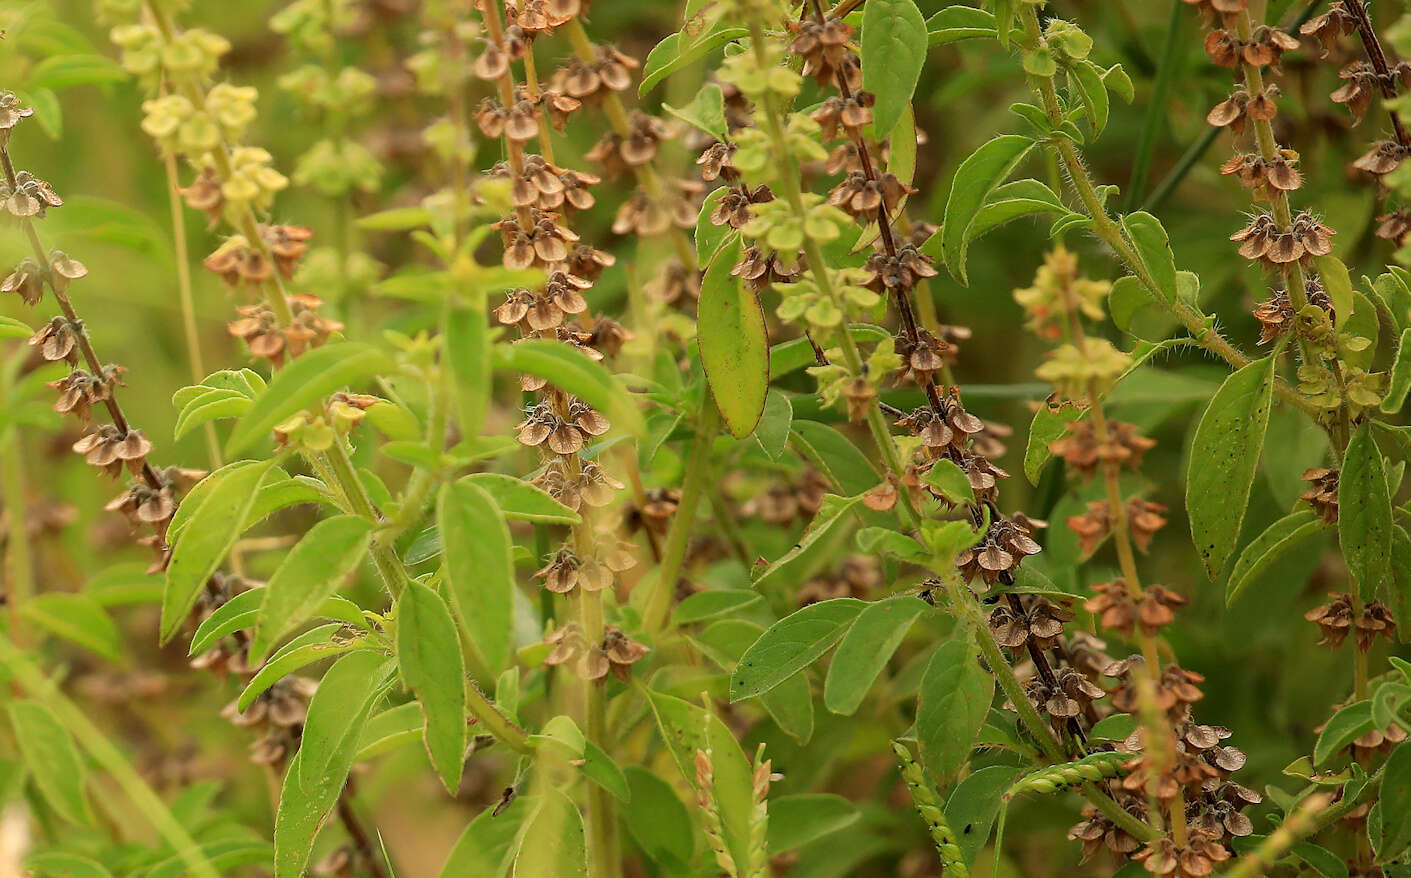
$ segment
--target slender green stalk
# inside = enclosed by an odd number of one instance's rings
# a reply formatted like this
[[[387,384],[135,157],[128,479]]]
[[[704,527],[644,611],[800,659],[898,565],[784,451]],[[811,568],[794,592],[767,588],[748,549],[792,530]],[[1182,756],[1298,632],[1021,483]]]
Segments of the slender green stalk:
[[[1146,187],[1154,151],[1160,134],[1165,126],[1168,115],[1168,95],[1177,72],[1185,38],[1183,26],[1188,4],[1181,0],[1171,0],[1172,9],[1166,31],[1164,44],[1137,149],[1126,198],[1126,209],[1131,210]]]
[[[684,562],[687,546],[695,524],[715,439],[719,432],[720,420],[713,396],[706,388],[690,445],[680,499],[669,529],[653,589],[648,595],[643,608],[643,624],[645,632],[656,633],[665,625],[670,610],[672,597]]]
[[[218,878],[218,872],[206,858],[197,843],[171,812],[163,801],[143,780],[127,759],[79,707],[69,700],[10,638],[0,634],[0,662],[30,696],[46,706],[74,736],[99,766],[107,772],[143,817],[183,861],[192,875],[198,878]]]

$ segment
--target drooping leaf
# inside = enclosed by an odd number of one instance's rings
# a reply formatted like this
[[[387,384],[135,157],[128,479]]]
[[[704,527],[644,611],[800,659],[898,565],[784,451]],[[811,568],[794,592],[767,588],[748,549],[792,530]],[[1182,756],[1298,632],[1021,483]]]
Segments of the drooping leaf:
[[[578,524],[582,516],[560,503],[545,491],[526,480],[499,473],[473,473],[462,478],[461,482],[471,484],[484,491],[501,511],[505,519],[554,524]]]
[[[758,697],[761,704],[780,729],[803,745],[809,741],[814,731],[814,707],[810,684],[805,673],[797,672]],[[701,652],[726,671],[733,672],[746,652],[764,634],[764,627],[753,622],[738,618],[718,619],[691,638]]]
[[[771,798],[769,802],[769,823],[767,831],[767,846],[770,856],[775,856],[804,846],[813,841],[848,827],[860,819],[861,814],[856,805],[844,797],[832,794],[804,793]]]
[[[251,664],[258,665],[278,639],[310,618],[325,600],[337,592],[345,579],[355,570],[366,554],[371,540],[372,523],[360,516],[340,515],[317,522],[286,555],[262,591],[263,597],[255,633],[249,646]]]
[[[663,103],[664,110],[682,121],[722,142],[728,141],[728,128],[725,117],[723,93],[719,85],[709,82],[702,87],[690,104],[680,108],[673,107]]]
[[[177,633],[209,578],[216,570],[240,534],[242,525],[254,505],[261,485],[273,466],[273,461],[239,461],[227,465],[206,477],[198,487],[205,486],[198,498],[188,495],[183,506],[197,499],[198,504],[186,519],[189,523],[175,540],[171,558],[167,568],[161,615],[161,642],[166,643]]]
[[[941,9],[926,20],[929,45],[944,45],[969,39],[995,39],[997,35],[995,16],[982,9],[961,5],[952,5]]]
[[[472,481],[463,480],[442,486],[437,499],[436,518],[443,542],[443,573],[457,618],[472,644],[492,671],[498,672],[506,663],[512,646],[513,610],[515,583],[511,537],[503,515],[488,493]]]
[[[975,741],[990,709],[994,687],[993,677],[980,666],[974,645],[964,638],[944,642],[934,653],[923,676],[917,708],[916,725],[922,760],[928,771],[938,779],[952,778],[968,759]]]
[[[584,824],[577,808],[563,792],[551,787],[540,795],[537,809],[528,816],[521,843],[514,861],[513,878],[539,878],[544,875],[559,878],[588,878],[588,868]]]
[[[735,702],[767,692],[819,658],[840,640],[854,620],[866,606],[864,602],[851,598],[839,598],[809,605],[772,625],[742,656],[730,682],[730,698]]]
[[[744,589],[709,589],[689,596],[674,608],[671,616],[673,624],[680,625],[694,624],[722,616],[731,615],[738,611],[762,602],[761,595],[756,591]]]
[[[876,99],[873,111],[875,130],[885,135],[893,130],[911,100],[924,65],[928,46],[927,24],[914,0],[883,0],[874,4],[870,1],[863,9],[861,52],[864,90],[873,94]]]
[[[6,706],[18,748],[30,775],[43,799],[60,817],[77,824],[92,824],[93,815],[85,789],[87,770],[71,735],[58,718],[44,705],[32,700],[13,700]]]
[[[1031,422],[1024,458],[1024,468],[1025,476],[1031,484],[1036,485],[1044,467],[1052,456],[1050,445],[1068,433],[1067,423],[1084,420],[1088,413],[1087,409],[1079,408],[1066,402],[1055,407],[1048,405],[1040,405]]]
[[[100,604],[87,594],[49,592],[34,596],[21,605],[20,611],[25,620],[42,629],[91,651],[119,665],[124,662],[122,639],[115,623]]]
[[[901,595],[868,604],[848,628],[830,664],[824,687],[824,700],[829,710],[842,715],[853,715],[861,705],[866,695],[915,621],[928,608],[924,601],[910,595]]]
[[[369,648],[373,645],[364,637],[342,638],[345,628],[344,623],[334,623],[316,627],[295,637],[278,649],[251,679],[236,701],[237,710],[244,712],[257,697],[287,675],[316,662],[356,650]]]
[[[1369,427],[1365,422],[1354,432],[1345,454],[1338,488],[1339,500],[1338,532],[1340,544],[1349,569],[1357,582],[1362,594],[1370,596],[1388,573],[1391,544],[1392,510],[1383,458],[1371,435]]]
[[[1223,569],[1237,541],[1266,432],[1272,399],[1274,357],[1269,357],[1249,364],[1228,377],[1211,400],[1196,429],[1187,479],[1186,501],[1195,546],[1210,577],[1215,579]]]
[[[224,603],[204,619],[193,636],[188,651],[188,655],[197,655],[209,649],[222,638],[241,630],[252,629],[257,625],[264,596],[262,589],[254,588],[236,595]],[[312,618],[336,621],[358,628],[367,628],[367,622],[358,606],[346,598],[332,596],[321,602],[312,614]]]
[[[251,408],[237,423],[226,443],[226,454],[233,455],[243,451],[289,417],[336,391],[381,373],[390,373],[396,365],[388,355],[369,345],[356,342],[336,342],[304,353],[276,373],[272,381],[260,394]]]
[[[1252,583],[1276,561],[1326,527],[1311,509],[1302,509],[1276,521],[1244,548],[1231,571],[1226,588],[1226,606],[1232,606]]]
[[[397,657],[403,678],[416,694],[425,714],[424,738],[431,761],[448,792],[454,796],[459,787],[464,765],[467,734],[465,718],[466,706],[464,662],[455,623],[444,600],[426,585],[414,581],[408,583],[397,603]]]
[[[956,172],[947,201],[941,235],[944,258],[952,275],[963,284],[968,282],[965,263],[968,246],[972,239],[970,230],[975,217],[993,190],[1009,176],[1033,147],[1034,140],[1020,135],[1002,135],[987,142],[968,157]]]
[[[571,346],[547,339],[529,339],[509,345],[494,346],[497,368],[526,373],[543,378],[601,412],[614,426],[634,436],[643,435],[644,423],[637,404],[619,378],[605,367]]]
[[[687,40],[686,45],[682,46],[681,34],[670,34],[650,51],[643,65],[642,76],[638,91],[640,96],[645,95],[666,77],[731,41],[748,35],[748,28],[736,26],[717,26],[705,34],[693,40]]]
[[[769,347],[764,313],[758,295],[730,273],[741,252],[738,239],[725,243],[713,257],[702,279],[697,322],[698,341],[702,366],[712,389],[715,403],[728,430],[737,438],[744,438],[753,432],[763,413],[769,381]]]

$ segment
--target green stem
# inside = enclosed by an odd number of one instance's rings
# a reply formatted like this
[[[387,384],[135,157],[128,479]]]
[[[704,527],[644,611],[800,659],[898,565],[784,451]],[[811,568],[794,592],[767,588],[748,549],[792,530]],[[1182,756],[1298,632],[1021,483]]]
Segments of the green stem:
[[[720,420],[713,396],[708,387],[704,393],[687,461],[680,499],[668,533],[653,590],[648,595],[643,610],[643,623],[646,633],[657,633],[666,624],[676,583],[681,571],[689,539],[693,531],[715,438],[719,431]]]
[[[372,502],[356,471],[343,439],[338,437],[324,457],[329,474],[333,477],[337,488],[346,499],[352,512],[366,518],[376,525],[382,521],[381,515]],[[390,539],[382,534],[375,534],[370,553],[386,588],[394,597],[399,595],[407,578],[405,570]]]
[[[0,634],[0,662],[30,696],[48,708],[73,735],[99,766],[108,773],[140,813],[183,861],[192,875],[202,878],[218,878],[218,872],[206,858],[197,843],[170,811],[162,800],[143,780],[131,764],[84,712],[65,696],[51,680],[7,637]]]

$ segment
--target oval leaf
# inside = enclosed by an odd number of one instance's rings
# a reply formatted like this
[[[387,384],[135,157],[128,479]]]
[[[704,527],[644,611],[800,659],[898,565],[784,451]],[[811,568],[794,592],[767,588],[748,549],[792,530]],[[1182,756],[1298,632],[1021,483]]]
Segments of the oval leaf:
[[[852,598],[839,598],[806,606],[771,626],[742,656],[730,680],[730,698],[735,702],[767,692],[819,658],[839,640],[866,606],[865,602]]]
[[[455,795],[460,785],[466,749],[466,710],[464,661],[455,624],[444,600],[426,585],[413,581],[408,583],[397,605],[397,654],[402,676],[416,694],[425,714],[424,739],[431,761],[449,794]]]
[[[844,715],[854,714],[915,621],[928,606],[923,601],[912,595],[902,595],[868,604],[848,629],[829,667],[824,689],[825,703],[830,711]]]
[[[436,513],[438,526],[443,542],[443,573],[456,615],[472,644],[492,671],[497,672],[505,666],[512,646],[513,606],[515,583],[511,538],[504,517],[488,493],[468,479],[442,486],[437,499]]]
[[[769,347],[764,314],[758,295],[731,273],[741,250],[737,238],[726,242],[714,256],[702,279],[698,311],[698,341],[702,365],[713,392],[715,403],[728,430],[737,438],[745,438],[753,432],[763,412],[770,378]]]

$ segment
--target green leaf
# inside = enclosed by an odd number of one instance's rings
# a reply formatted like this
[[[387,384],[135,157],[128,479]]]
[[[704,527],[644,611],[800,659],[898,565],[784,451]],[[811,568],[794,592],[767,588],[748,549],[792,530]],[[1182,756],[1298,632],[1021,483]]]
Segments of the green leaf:
[[[839,598],[809,605],[772,625],[742,656],[730,680],[730,699],[735,702],[767,692],[818,659],[843,637],[850,625],[866,606],[865,602],[851,598]]]
[[[264,596],[262,589],[254,588],[236,595],[219,607],[202,621],[192,638],[188,653],[193,656],[205,651],[222,638],[240,630],[251,629],[256,626]],[[356,627],[367,628],[367,623],[359,606],[345,598],[335,596],[326,599],[315,610],[312,617],[342,622]]]
[[[824,474],[846,496],[859,495],[876,486],[881,478],[866,456],[839,431],[828,425],[814,421],[796,419],[793,423],[791,440],[797,451]]]
[[[807,793],[781,796],[770,799],[768,807],[767,849],[771,857],[802,847],[813,841],[843,829],[857,822],[861,815],[856,805],[844,797],[832,794]]]
[[[623,820],[629,833],[647,856],[662,866],[684,869],[691,860],[694,852],[694,833],[690,813],[675,792],[672,786],[652,771],[633,765],[624,769],[631,796],[630,802],[622,810]]]
[[[1392,511],[1383,458],[1371,435],[1369,426],[1364,422],[1354,433],[1347,447],[1339,482],[1339,508],[1338,527],[1339,541],[1349,569],[1356,580],[1361,594],[1370,596],[1388,573],[1391,543]]]
[[[482,434],[491,394],[493,368],[489,325],[483,309],[452,306],[447,313],[443,350],[445,361],[449,367],[458,425],[463,436],[477,436]]]
[[[390,658],[379,651],[364,650],[344,655],[325,673],[309,703],[299,747],[299,783],[305,790],[315,789],[328,781],[327,774],[331,771],[336,773],[339,757],[349,751],[357,752],[367,717],[385,694],[394,665]]]
[[[334,623],[316,627],[292,639],[273,654],[268,661],[251,679],[237,699],[236,708],[242,712],[261,694],[289,674],[312,663],[355,650],[370,648],[372,644],[365,638],[339,639],[347,627],[342,623]]]
[[[913,0],[870,0],[863,10],[861,45],[863,89],[876,97],[873,113],[875,130],[885,135],[893,130],[912,98],[925,62],[928,45],[927,23]]]
[[[1397,859],[1411,848],[1411,747],[1397,746],[1391,753],[1385,764],[1379,802],[1382,815],[1379,842],[1376,846],[1378,858],[1384,861]]]
[[[486,807],[466,826],[440,872],[440,878],[464,878],[471,875],[504,876],[510,868],[516,851],[516,840],[537,799],[520,796],[504,808]]]
[[[991,192],[1009,176],[1033,147],[1035,141],[1022,135],[1001,135],[981,146],[960,165],[954,177],[947,201],[941,234],[943,255],[951,274],[963,284],[969,284],[966,269],[966,252],[973,237],[970,231],[976,215],[987,200]]]
[[[867,527],[858,532],[856,539],[859,550],[866,554],[875,555],[891,555],[906,561],[919,564],[926,564],[930,559],[930,551],[915,539],[890,528],[882,527]]]
[[[118,664],[124,663],[122,639],[116,625],[100,604],[87,594],[51,592],[35,596],[21,605],[20,612],[26,620],[49,632],[72,642]]]
[[[1380,410],[1391,415],[1400,411],[1411,388],[1411,327],[1401,334],[1395,359],[1390,371],[1389,387],[1380,405]]]
[[[758,295],[730,273],[740,253],[740,243],[736,240],[726,242],[714,256],[702,279],[698,311],[698,341],[702,364],[717,407],[728,430],[737,438],[745,438],[753,432],[763,413],[769,381],[769,348],[764,314]]]
[[[997,35],[996,21],[994,15],[984,10],[962,5],[953,5],[942,9],[931,16],[925,21],[929,45],[944,45],[969,39],[995,39]]]
[[[555,500],[547,492],[524,480],[510,475],[495,473],[475,473],[461,478],[460,483],[473,485],[487,494],[506,519],[551,524],[578,524],[582,519],[578,513]]]
[[[1160,221],[1150,214],[1138,211],[1122,218],[1123,232],[1138,254],[1147,272],[1156,285],[1156,292],[1169,304],[1175,302],[1177,296],[1176,267],[1168,236]]]
[[[431,211],[424,207],[414,206],[389,209],[377,212],[358,218],[355,223],[358,228],[367,231],[406,231],[430,226],[433,217]]]
[[[815,517],[796,545],[780,558],[771,564],[754,582],[756,590],[763,590],[766,585],[796,568],[814,564],[818,560],[812,548],[836,532],[848,519],[848,514],[860,500],[860,496],[844,498],[826,494],[822,505]]]
[[[1323,523],[1311,509],[1302,509],[1276,521],[1244,548],[1231,571],[1226,588],[1226,607],[1232,606],[1243,594],[1274,562],[1302,544],[1309,538],[1324,528]]]
[[[711,220],[711,216],[719,203],[730,191],[728,187],[721,186],[711,191],[704,199],[697,218],[694,241],[698,265],[709,265],[715,254],[729,237],[738,239],[738,233],[727,224],[716,225]]]
[[[670,34],[650,51],[643,65],[642,78],[638,88],[639,97],[645,95],[669,75],[699,59],[729,42],[748,35],[749,31],[744,27],[726,27],[718,25],[709,32],[692,40],[682,49],[681,34]]]
[[[73,738],[58,718],[44,705],[32,700],[15,700],[6,705],[18,748],[30,775],[46,803],[61,817],[76,824],[91,824],[94,818],[85,791],[87,771]]]
[[[1036,411],[1030,426],[1023,463],[1025,476],[1032,485],[1037,485],[1042,471],[1052,456],[1050,445],[1069,433],[1067,424],[1084,420],[1090,411],[1064,400],[1056,409],[1048,404],[1041,404]]]
[[[366,555],[371,541],[372,523],[356,515],[340,515],[317,522],[286,555],[264,589],[256,631],[248,648],[252,666],[261,663],[278,639],[310,618],[326,599],[333,596]]]
[[[236,425],[226,443],[226,454],[237,454],[271,432],[273,428],[294,414],[316,403],[335,391],[382,373],[389,373],[396,367],[391,358],[371,345],[355,342],[336,342],[306,352],[277,372],[268,386],[260,394],[251,408]]]
[[[1211,579],[1217,578],[1236,545],[1265,436],[1271,405],[1274,376],[1274,357],[1251,363],[1228,377],[1211,400],[1196,429],[1187,479],[1186,501],[1195,546]]]
[[[81,85],[96,85],[100,86],[126,82],[129,77],[117,64],[105,56],[97,54],[68,54],[46,58],[30,69],[27,83],[30,89],[45,88],[58,91]]]
[[[912,595],[901,595],[868,604],[847,630],[829,667],[824,688],[824,699],[829,711],[850,717],[860,707],[866,695],[916,620],[928,607],[923,601]]]
[[[183,502],[183,507],[197,499],[199,504],[186,519],[189,523],[175,540],[166,575],[161,618],[161,643],[167,643],[178,632],[210,577],[217,569],[241,532],[241,527],[255,503],[260,487],[273,465],[273,461],[236,461],[207,476],[198,486],[203,489],[198,498],[194,490]]]
[[[0,339],[9,339],[28,338],[32,336],[34,331],[26,322],[10,317],[0,317]]]
[[[769,368],[771,379],[776,381],[780,378],[816,364],[816,355],[807,336],[800,337],[777,343],[771,347]],[[858,344],[868,344],[884,341],[892,336],[885,328],[870,324],[854,323],[849,326],[849,333]]]
[[[976,506],[974,491],[966,474],[958,465],[943,457],[935,461],[923,477],[924,483],[937,490],[951,505],[961,505]]]
[[[443,575],[461,627],[490,670],[495,673],[505,667],[512,648],[513,608],[515,589],[512,542],[505,518],[488,493],[474,482],[464,480],[442,486],[437,498],[436,518],[443,542]]]
[[[51,878],[112,878],[112,873],[100,863],[87,857],[63,851],[45,851],[27,856],[23,862],[28,874],[47,876]]]
[[[508,345],[498,345],[494,348],[498,368],[531,374],[543,378],[562,390],[575,396],[607,417],[613,425],[634,436],[642,435],[645,425],[637,403],[615,374],[572,346],[548,339],[529,339]]]
[[[1359,737],[1374,727],[1371,701],[1361,700],[1338,710],[1328,721],[1316,741],[1313,754],[1313,763],[1315,767],[1322,768],[1334,757]]]
[[[732,614],[761,602],[761,595],[757,592],[745,589],[709,589],[692,595],[683,600],[672,612],[672,622],[676,625],[688,625]]]
[[[717,83],[709,82],[703,86],[689,105],[679,108],[663,103],[662,109],[689,125],[702,131],[719,141],[728,141],[728,128],[725,116],[723,91]]]
[[[397,655],[403,679],[415,692],[426,716],[424,738],[431,761],[448,792],[454,796],[459,788],[465,758],[467,731],[466,723],[465,668],[456,627],[445,601],[434,591],[420,582],[413,581],[408,583],[397,604]]]
[[[955,776],[968,759],[976,739],[989,711],[993,699],[994,679],[980,666],[974,645],[967,640],[958,639],[945,642],[934,653],[923,676],[917,708],[916,726],[922,760],[928,771],[937,779],[947,779]]]
[[[1354,289],[1349,272],[1345,264],[1335,256],[1328,255],[1315,258],[1319,278],[1332,304],[1334,312],[1334,329],[1341,329],[1344,323],[1354,310]]]
[[[1058,195],[1046,185],[1034,179],[1020,179],[998,186],[988,196],[982,208],[975,214],[968,233],[971,240],[975,240],[992,230],[1021,217],[1054,212],[1064,217],[1073,214],[1062,202]],[[930,252],[930,240],[925,249]]]
[[[807,675],[800,671],[760,696],[760,702],[781,730],[802,744],[808,743],[814,729],[814,714],[812,694]],[[763,635],[765,629],[756,623],[738,618],[717,620],[702,630],[692,639],[701,652],[726,671],[733,671],[746,651]]]
[[[763,451],[773,460],[779,461],[785,453],[792,425],[793,415],[792,405],[787,395],[776,389],[770,388],[766,397],[764,409],[755,431],[755,437]]]
[[[993,765],[974,771],[958,784],[948,800],[944,809],[947,822],[957,831],[957,841],[966,864],[973,864],[978,854],[987,844],[993,825],[1003,803],[1003,796],[1021,772],[1018,768],[1001,765]]]
[[[1290,846],[1290,853],[1314,870],[1321,878],[1348,878],[1349,874],[1348,866],[1341,857],[1324,848],[1309,842],[1301,842]]]
[[[370,718],[363,728],[358,744],[357,761],[364,761],[422,738],[422,730],[425,722],[421,707],[417,702],[412,701],[388,709]]]
[[[558,789],[551,787],[542,792],[537,810],[528,818],[514,863],[513,878],[588,878],[588,871],[583,819],[574,804]]]

